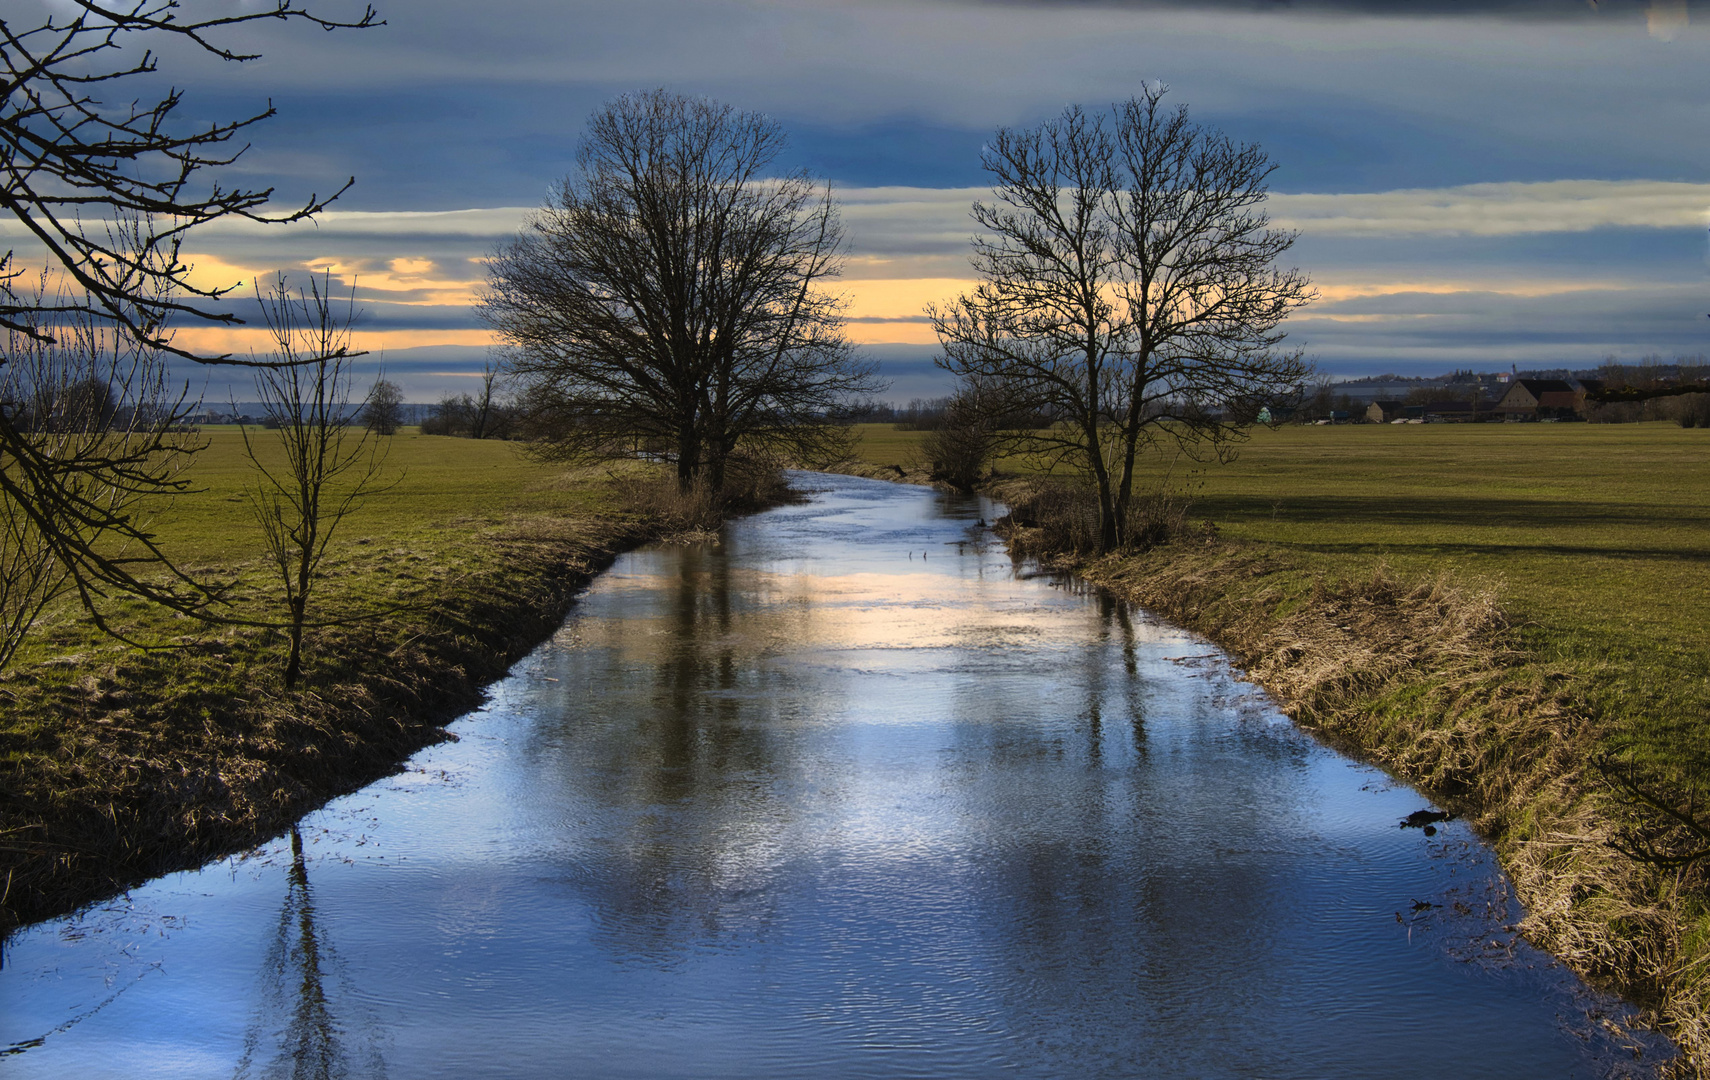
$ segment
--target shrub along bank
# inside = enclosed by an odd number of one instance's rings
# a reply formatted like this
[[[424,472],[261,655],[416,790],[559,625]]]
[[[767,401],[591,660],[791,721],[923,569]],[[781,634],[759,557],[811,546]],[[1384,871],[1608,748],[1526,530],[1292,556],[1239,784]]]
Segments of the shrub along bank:
[[[1710,764],[1710,635],[1701,616],[1710,585],[1710,433],[1648,423],[1626,427],[1515,425],[1299,428],[1257,432],[1232,464],[1201,468],[1185,460],[1157,462],[1136,532],[1149,542],[1110,556],[1089,554],[1095,532],[1069,478],[1020,475],[1027,462],[1006,462],[990,493],[1009,503],[1008,540],[1220,644],[1299,722],[1450,802],[1474,821],[1498,852],[1527,905],[1526,934],[1596,981],[1617,986],[1649,1008],[1701,1070],[1710,1060],[1710,888],[1703,862],[1672,866],[1623,853],[1689,857],[1710,839],[1668,813],[1710,804],[1701,786]],[[902,432],[873,432],[867,457],[886,467],[910,461]]]
[[[0,683],[0,929],[62,913],[147,879],[262,843],[306,811],[392,771],[414,750],[449,736],[441,725],[480,702],[481,690],[559,625],[574,594],[620,551],[660,535],[716,527],[719,509],[703,499],[684,500],[644,475],[568,471],[527,461],[509,444],[404,434],[392,438],[389,466],[399,481],[345,520],[318,597],[318,618],[373,614],[311,634],[302,684],[284,690],[282,636],[256,626],[210,626],[139,607],[125,613],[125,629],[173,647],[144,653],[100,636],[74,607],[54,611]],[[193,470],[197,491],[162,513],[155,528],[180,563],[211,579],[237,580],[235,615],[264,619],[269,613],[261,544],[242,492],[250,477],[235,433],[215,432]],[[749,493],[775,500],[776,489]]]

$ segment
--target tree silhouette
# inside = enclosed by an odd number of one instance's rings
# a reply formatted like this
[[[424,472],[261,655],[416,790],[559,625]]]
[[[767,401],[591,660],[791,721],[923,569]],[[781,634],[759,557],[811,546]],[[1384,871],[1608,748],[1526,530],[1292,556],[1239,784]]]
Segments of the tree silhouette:
[[[810,456],[827,448],[838,433],[825,422],[849,402],[876,389],[872,366],[858,361],[843,334],[841,302],[822,288],[841,267],[841,229],[832,193],[803,174],[766,175],[784,145],[783,131],[767,117],[661,91],[622,97],[594,114],[578,153],[578,172],[564,181],[535,219],[492,257],[480,313],[510,347],[508,366],[522,393],[537,450],[560,459],[648,456],[674,462],[681,488],[699,481],[720,492],[728,463],[740,447]]]
[[[1078,466],[1097,489],[1101,551],[1123,543],[1139,453],[1159,439],[1216,450],[1238,435],[1240,425],[1221,411],[1256,414],[1265,402],[1294,395],[1311,371],[1298,352],[1279,352],[1283,319],[1315,296],[1304,274],[1275,267],[1295,234],[1270,228],[1263,206],[1273,165],[1262,151],[1190,122],[1185,108],[1164,109],[1165,86],[1157,85],[1100,115],[1075,107],[1031,130],[1001,129],[983,152],[983,164],[994,180],[995,203],[975,203],[972,216],[985,232],[974,240],[973,264],[983,282],[975,291],[928,311],[942,348],[940,364],[1008,411],[1044,413],[1058,421],[1047,428],[1012,432],[1018,447]]]

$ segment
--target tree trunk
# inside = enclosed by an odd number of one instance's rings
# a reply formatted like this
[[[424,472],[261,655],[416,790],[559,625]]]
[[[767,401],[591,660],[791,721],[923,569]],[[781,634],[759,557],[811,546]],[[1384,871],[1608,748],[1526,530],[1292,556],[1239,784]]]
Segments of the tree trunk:
[[[294,689],[301,676],[301,649],[302,629],[300,624],[292,627],[290,634],[291,644],[287,663],[284,674],[284,683],[287,690]]]
[[[677,477],[679,492],[686,493],[693,487],[699,468],[699,443],[691,429],[679,432],[677,460]]]
[[[1120,523],[1106,474],[1099,477],[1099,497],[1100,533],[1098,554],[1107,554],[1120,546]]]
[[[1096,484],[1099,509],[1099,537],[1097,554],[1105,554],[1116,549],[1120,542],[1120,522],[1116,513],[1110,476],[1099,440],[1099,433],[1095,424],[1088,432],[1089,462]]]
[[[715,448],[706,465],[706,479],[709,490],[715,497],[722,494],[725,482],[726,455],[722,450]]]

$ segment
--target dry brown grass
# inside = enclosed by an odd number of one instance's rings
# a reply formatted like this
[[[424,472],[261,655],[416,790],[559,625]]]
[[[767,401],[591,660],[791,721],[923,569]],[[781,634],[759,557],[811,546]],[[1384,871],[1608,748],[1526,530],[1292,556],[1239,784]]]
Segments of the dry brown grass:
[[[1034,478],[1009,478],[995,481],[985,489],[1009,506],[1010,544],[1020,554],[1056,559],[1085,557],[1097,551],[1100,540],[1100,516],[1097,496],[1090,487],[1069,481]],[[1126,551],[1145,551],[1162,544],[1194,537],[1197,533],[1216,534],[1209,524],[1196,527],[1189,520],[1190,503],[1180,492],[1163,488],[1134,495],[1123,523]]]

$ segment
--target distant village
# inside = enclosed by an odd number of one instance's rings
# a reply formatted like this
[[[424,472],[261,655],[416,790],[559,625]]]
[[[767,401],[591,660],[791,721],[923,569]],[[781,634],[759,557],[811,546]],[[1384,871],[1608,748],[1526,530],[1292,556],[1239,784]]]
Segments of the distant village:
[[[1511,370],[1505,373],[1460,371],[1434,377],[1413,377],[1390,374],[1346,380],[1326,379],[1306,387],[1292,401],[1224,406],[1222,419],[1270,424],[1337,424],[1360,423],[1403,424],[1489,422],[1578,422],[1619,423],[1669,420],[1685,427],[1710,428],[1710,394],[1689,394],[1646,401],[1605,403],[1588,400],[1588,394],[1603,389],[1651,389],[1710,379],[1710,363],[1699,357],[1666,362],[1650,360],[1632,364],[1609,361],[1595,369]],[[872,402],[852,418],[857,422],[892,422],[905,429],[930,430],[944,425],[951,402],[949,398],[914,399],[905,407]],[[1047,425],[1052,418],[1041,416],[1036,422]]]
[[[1619,423],[1666,419],[1688,427],[1710,427],[1710,395],[1691,394],[1648,401],[1604,403],[1587,398],[1599,390],[1626,388],[1646,389],[1703,381],[1710,369],[1702,357],[1671,362],[1607,363],[1593,370],[1512,370],[1507,373],[1478,373],[1468,370],[1432,378],[1411,378],[1389,375],[1318,384],[1308,389],[1300,403],[1271,406],[1261,411],[1260,421],[1322,423],[1588,422]]]

